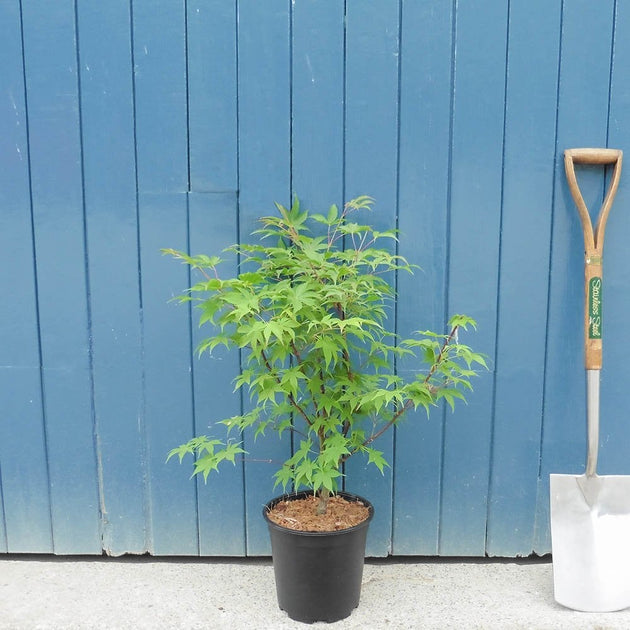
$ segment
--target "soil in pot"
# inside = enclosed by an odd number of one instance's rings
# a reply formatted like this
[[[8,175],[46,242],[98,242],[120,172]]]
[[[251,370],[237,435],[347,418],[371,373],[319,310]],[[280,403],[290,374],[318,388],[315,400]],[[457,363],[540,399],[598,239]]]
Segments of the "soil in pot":
[[[339,495],[330,496],[326,513],[318,515],[316,510],[319,499],[312,494],[300,499],[278,501],[267,514],[268,519],[285,528],[300,531],[313,532],[336,531],[353,527],[369,518],[370,512],[367,506],[360,500],[348,500]]]

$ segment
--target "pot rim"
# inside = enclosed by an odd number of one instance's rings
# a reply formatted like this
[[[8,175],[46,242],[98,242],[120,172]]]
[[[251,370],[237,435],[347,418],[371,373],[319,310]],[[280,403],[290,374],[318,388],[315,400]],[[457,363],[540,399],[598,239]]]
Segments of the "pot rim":
[[[343,498],[362,502],[368,509],[368,517],[363,521],[352,527],[338,530],[322,531],[311,531],[297,530],[285,527],[274,522],[269,519],[268,514],[272,507],[276,504],[284,500],[296,500],[313,494],[313,490],[302,490],[296,492],[286,493],[272,499],[265,504],[262,511],[263,516],[269,527],[284,532],[288,532],[300,536],[312,536],[316,537],[336,535],[341,535],[353,532],[368,526],[374,515],[374,508],[371,502],[359,495],[345,491],[338,491],[330,494],[332,496],[340,496]]]

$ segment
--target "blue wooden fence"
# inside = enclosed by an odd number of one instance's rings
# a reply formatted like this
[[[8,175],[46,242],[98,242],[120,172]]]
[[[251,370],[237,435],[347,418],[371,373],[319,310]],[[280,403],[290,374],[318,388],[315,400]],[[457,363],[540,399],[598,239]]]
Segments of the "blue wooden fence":
[[[582,361],[582,245],[580,225],[563,176],[562,150],[580,146],[630,148],[630,5],[614,0],[452,0],[107,0],[6,0],[0,3],[0,336],[0,551],[68,554],[259,555],[270,552],[260,509],[271,494],[271,466],[251,460],[226,469],[208,486],[189,480],[190,468],[164,462],[168,450],[247,404],[231,392],[239,358],[227,353],[197,361],[192,350],[201,333],[188,309],[167,302],[191,282],[186,268],[160,256],[161,246],[211,253],[250,234],[260,213],[298,193],[306,205],[319,210],[362,193],[376,197],[375,224],[402,229],[401,252],[424,270],[398,279],[397,329],[442,328],[449,313],[466,312],[479,320],[479,331],[465,340],[491,357],[491,370],[479,379],[470,402],[453,413],[414,414],[379,445],[394,463],[384,476],[356,461],[349,466],[347,488],[370,497],[378,509],[369,538],[370,555],[515,556],[549,552],[548,473],[582,471],[585,452],[585,412]],[[624,174],[607,229],[601,472],[630,473],[630,369],[626,315],[630,305],[628,179]],[[581,180],[589,206],[599,207],[605,182],[601,169],[582,169]],[[252,460],[282,458],[291,445],[246,437]]]

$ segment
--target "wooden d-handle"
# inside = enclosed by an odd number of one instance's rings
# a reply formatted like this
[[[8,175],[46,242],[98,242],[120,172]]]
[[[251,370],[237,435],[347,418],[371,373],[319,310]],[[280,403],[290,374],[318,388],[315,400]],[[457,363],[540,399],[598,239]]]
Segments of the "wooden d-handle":
[[[609,213],[618,188],[621,171],[623,153],[621,150],[600,148],[580,148],[565,150],[565,170],[570,191],[577,207],[583,229],[585,256],[585,369],[601,370],[602,362],[602,262],[605,228]],[[590,165],[603,165],[614,164],[614,169],[608,189],[594,228],[587,208],[577,182],[574,163]]]
[[[600,164],[604,165],[609,164],[613,164],[622,158],[622,150],[603,148],[577,148],[575,149],[569,149],[565,150],[565,159],[568,155],[574,163],[596,165]]]

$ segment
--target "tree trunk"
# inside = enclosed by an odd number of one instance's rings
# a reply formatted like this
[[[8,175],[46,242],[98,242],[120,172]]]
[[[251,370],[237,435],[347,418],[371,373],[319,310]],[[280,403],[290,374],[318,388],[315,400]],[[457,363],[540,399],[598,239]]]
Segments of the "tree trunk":
[[[323,488],[323,489],[319,490],[318,493],[319,502],[316,509],[316,514],[321,515],[326,513],[329,499],[330,498],[330,494],[329,490]]]

